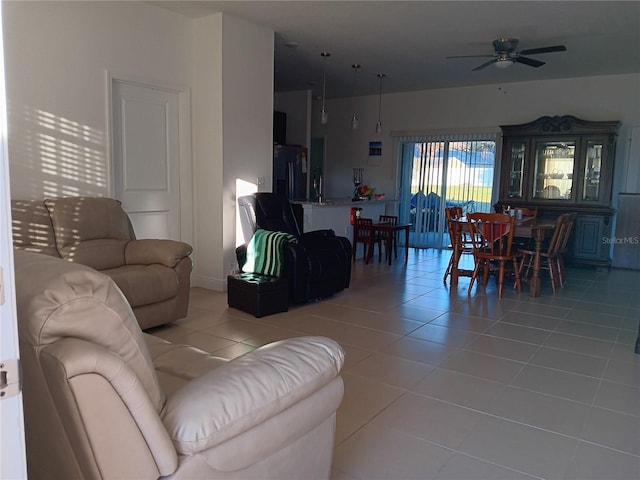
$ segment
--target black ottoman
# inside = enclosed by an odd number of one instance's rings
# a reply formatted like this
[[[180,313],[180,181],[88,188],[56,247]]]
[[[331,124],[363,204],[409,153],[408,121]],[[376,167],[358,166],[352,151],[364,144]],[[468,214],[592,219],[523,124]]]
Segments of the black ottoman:
[[[239,273],[228,276],[228,305],[251,314],[258,318],[264,316],[280,312],[288,311],[289,302],[288,293],[288,283],[286,279],[251,273]]]

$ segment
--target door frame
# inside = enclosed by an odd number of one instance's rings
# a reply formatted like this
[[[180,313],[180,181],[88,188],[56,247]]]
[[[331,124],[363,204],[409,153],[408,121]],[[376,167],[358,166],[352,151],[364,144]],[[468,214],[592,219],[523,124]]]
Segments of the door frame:
[[[178,98],[179,169],[180,179],[180,240],[193,245],[194,233],[193,204],[193,190],[191,134],[191,93],[189,87],[169,84],[162,82],[120,73],[108,71],[104,72],[106,77],[107,129],[107,146],[108,170],[107,174],[109,195],[115,199],[114,157],[112,153],[116,150],[114,145],[113,104],[113,87],[116,82],[129,84],[146,88],[162,90],[170,93],[177,94]]]

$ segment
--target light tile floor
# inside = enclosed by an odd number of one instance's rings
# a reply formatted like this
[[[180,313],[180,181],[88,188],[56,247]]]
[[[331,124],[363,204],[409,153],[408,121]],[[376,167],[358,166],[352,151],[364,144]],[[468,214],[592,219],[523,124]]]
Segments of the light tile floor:
[[[506,288],[504,298],[498,301],[494,281],[467,294],[468,279],[462,278],[457,289],[442,284],[442,274],[450,256],[448,251],[411,250],[407,267],[399,260],[392,265],[355,262],[351,287],[332,298],[259,319],[226,306],[226,294],[193,288],[189,316],[173,325],[156,329],[153,333],[172,341],[186,342],[229,359],[272,341],[302,335],[325,335],[338,341],[347,352],[344,370],[345,396],[338,413],[335,453],[332,474],[333,480],[378,479],[498,480],[503,479],[607,479],[636,480],[640,478],[640,355],[634,354],[640,308],[640,272],[619,270],[603,271],[570,268],[568,283],[553,296],[546,280],[541,297],[535,299]]]

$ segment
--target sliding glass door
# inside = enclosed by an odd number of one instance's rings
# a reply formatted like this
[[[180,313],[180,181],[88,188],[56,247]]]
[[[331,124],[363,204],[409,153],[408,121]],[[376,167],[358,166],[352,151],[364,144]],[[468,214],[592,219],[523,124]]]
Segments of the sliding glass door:
[[[448,244],[444,212],[444,208],[451,206],[461,206],[465,214],[476,211],[489,212],[493,209],[491,205],[495,157],[495,134],[484,134],[480,138],[472,139],[478,135],[455,138],[427,138],[401,142],[400,179],[401,198],[399,212],[401,221],[411,223],[410,245],[414,247],[433,247],[440,248]]]

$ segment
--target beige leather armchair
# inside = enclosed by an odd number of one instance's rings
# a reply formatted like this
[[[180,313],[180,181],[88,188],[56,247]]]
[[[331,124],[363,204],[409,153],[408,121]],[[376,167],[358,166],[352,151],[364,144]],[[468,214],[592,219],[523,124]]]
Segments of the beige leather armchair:
[[[117,200],[104,197],[59,197],[36,201],[12,200],[12,224],[14,248],[58,257],[70,262],[81,263],[104,273],[111,277],[122,291],[132,307],[140,325],[144,329],[172,322],[187,315],[192,264],[192,247],[184,242],[158,239],[136,239],[129,217]]]
[[[343,394],[343,383],[339,373],[343,364],[343,350],[332,340],[322,337],[300,337],[273,343],[228,362],[192,347],[175,345],[142,332],[125,298],[109,277],[90,268],[41,254],[15,251],[17,305],[21,358],[24,376],[24,401],[29,479],[154,479],[159,477],[177,479],[308,479],[329,477],[334,439],[335,413]]]

